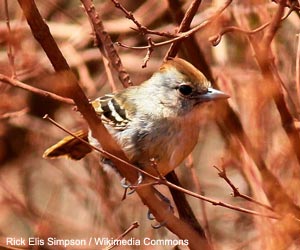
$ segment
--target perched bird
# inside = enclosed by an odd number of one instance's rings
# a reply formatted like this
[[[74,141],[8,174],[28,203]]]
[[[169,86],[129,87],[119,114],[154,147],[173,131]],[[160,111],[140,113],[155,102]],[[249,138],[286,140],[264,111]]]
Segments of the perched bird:
[[[173,58],[163,63],[158,72],[154,73],[152,77],[138,86],[133,86],[115,93],[105,95],[91,102],[96,112],[101,118],[102,122],[123,150],[130,161],[137,166],[144,169],[149,169],[150,159],[154,159],[157,165],[157,169],[161,175],[165,175],[175,169],[191,152],[197,143],[200,126],[199,120],[200,110],[205,102],[228,98],[229,96],[220,91],[214,89],[210,87],[210,83],[201,72],[185,60],[177,58]],[[54,158],[60,156],[67,156],[70,158],[79,160],[92,150],[79,140],[69,135],[53,146],[46,150],[43,156],[47,158]],[[76,135],[88,141],[93,145],[100,146],[97,140],[92,137],[90,133],[82,131],[77,131]],[[109,163],[106,158],[104,162]]]

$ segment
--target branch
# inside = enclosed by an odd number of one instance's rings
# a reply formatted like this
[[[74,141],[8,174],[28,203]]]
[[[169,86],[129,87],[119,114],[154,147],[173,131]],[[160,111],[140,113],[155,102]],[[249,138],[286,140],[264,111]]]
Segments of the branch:
[[[244,199],[255,204],[263,207],[274,212],[273,208],[256,200],[251,197],[240,193],[237,187],[235,187],[235,186],[228,177],[226,171],[226,170],[224,167],[222,170],[214,166],[217,169],[219,177],[223,178],[226,182],[231,188],[233,192],[233,197],[239,197]]]
[[[300,3],[295,0],[291,0],[293,1],[289,1],[285,3],[285,7],[287,7],[295,9],[298,11],[300,10],[299,4]],[[272,2],[274,2],[278,4],[279,2],[280,4],[280,0],[272,0]],[[298,15],[298,12],[297,13]]]
[[[262,46],[266,47],[267,48],[269,47],[275,35],[279,28],[281,23],[281,19],[284,14],[284,10],[287,0],[280,0],[278,9],[271,22],[269,28],[265,34],[264,33],[264,37],[262,41]]]
[[[116,240],[120,240],[122,239],[129,233],[136,228],[140,227],[139,226],[139,223],[138,222],[134,222],[129,228],[125,230],[125,232],[121,234],[121,235],[116,238]],[[116,244],[113,244],[104,249],[105,250],[110,250],[117,246]]]
[[[253,30],[247,30],[239,27],[233,26],[226,27],[221,30],[218,34],[209,38],[209,40],[212,44],[213,46],[217,46],[221,41],[222,36],[230,32],[238,32],[243,33],[247,35],[252,35],[261,31],[268,27],[271,23],[271,21],[270,21]],[[281,21],[285,20],[293,11],[295,9],[290,9],[288,13],[283,17],[282,16]]]
[[[15,61],[15,56],[14,56],[11,42],[12,40],[12,34],[13,34],[11,30],[9,14],[8,5],[8,0],[5,0],[4,5],[6,20],[6,24],[8,33],[7,48],[7,54],[9,61],[13,78],[17,77],[16,76]]]
[[[133,13],[127,10],[121,3],[116,0],[111,0],[114,4],[116,8],[120,9],[125,15],[125,17],[133,22],[137,27],[137,29],[131,28],[141,33],[142,35],[149,34],[166,37],[171,38],[175,37],[173,36],[175,35],[168,32],[162,32],[156,31],[149,29],[145,26],[139,23],[135,17],[134,17]]]
[[[157,43],[153,42],[153,47],[158,47],[163,46],[185,39],[193,34],[207,26],[217,19],[222,12],[229,6],[232,1],[233,0],[227,0],[225,4],[218,10],[217,10],[215,14],[210,17],[193,28],[185,32],[177,33],[179,34],[175,37],[169,40]],[[130,46],[117,42],[116,44],[122,47],[130,49],[141,50],[148,49],[152,46],[151,45],[141,46]]]
[[[129,87],[127,86],[133,85],[130,79],[129,75],[122,64],[121,60],[118,54],[115,49],[112,41],[109,35],[105,30],[103,23],[95,9],[95,7],[91,0],[81,0],[81,1],[90,20],[93,26],[98,42],[98,46],[103,55],[108,57],[110,62],[115,70],[117,71],[119,79],[123,85],[125,87]],[[104,53],[102,47],[99,47],[99,46],[103,46],[104,50]]]
[[[186,13],[181,22],[178,30],[177,33],[184,32],[188,30],[193,19],[202,1],[203,0],[194,0],[189,7],[189,8]],[[181,43],[181,41],[176,41],[178,42],[174,42],[170,47],[165,57],[165,59],[169,57],[175,57],[180,47]]]
[[[205,201],[215,206],[220,206],[231,209],[237,211],[253,215],[260,216],[268,218],[270,218],[278,220],[282,218],[282,217],[276,214],[275,215],[267,214],[263,214],[259,212],[252,210],[239,207],[223,202],[217,201],[211,198],[206,197],[202,195],[198,194],[188,190],[175,185],[172,183],[168,182],[164,183],[169,187],[184,192],[184,193],[194,197]]]
[[[47,26],[39,12],[33,0],[18,0],[19,4],[23,10],[23,12],[35,38],[40,44],[45,52],[55,70],[55,71],[70,70],[69,66],[58,47],[53,37],[50,33],[49,27]]]
[[[42,90],[38,88],[36,88],[21,82],[15,79],[13,79],[9,77],[2,74],[0,74],[0,81],[4,83],[12,85],[12,86],[20,88],[31,92],[39,95],[45,97],[71,105],[75,105],[75,103],[72,99],[63,97],[47,91]]]
[[[298,38],[297,46],[296,63],[296,88],[298,99],[297,97],[298,116],[298,120],[300,117],[300,107],[299,109],[300,101],[300,36],[298,33],[297,40]],[[295,126],[299,131],[299,127]]]

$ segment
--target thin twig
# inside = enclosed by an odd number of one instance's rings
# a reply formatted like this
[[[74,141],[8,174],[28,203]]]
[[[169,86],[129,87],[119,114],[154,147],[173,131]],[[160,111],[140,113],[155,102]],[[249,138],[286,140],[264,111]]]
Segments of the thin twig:
[[[9,84],[15,87],[21,88],[23,89],[42,96],[45,97],[68,104],[73,105],[75,105],[74,101],[72,99],[60,96],[50,92],[36,88],[21,82],[15,79],[13,79],[9,77],[2,74],[0,74],[0,80],[1,82]]]
[[[145,26],[141,24],[140,23],[134,16],[132,12],[128,11],[119,1],[115,0],[111,0],[114,4],[116,8],[120,9],[125,15],[125,17],[133,22],[137,27],[137,29],[133,28],[132,29],[139,32],[143,35],[148,34],[160,36],[171,38],[173,38],[175,35],[168,32],[164,32],[156,31],[149,29]]]
[[[129,233],[136,228],[140,227],[139,226],[139,223],[138,222],[134,222],[129,228],[125,230],[125,232],[121,234],[121,235],[116,238],[116,240],[121,240],[123,238]],[[111,245],[106,248],[105,249],[105,250],[109,250],[112,249],[118,245],[114,244],[112,245]]]
[[[274,212],[273,208],[268,205],[262,203],[256,200],[251,197],[240,193],[237,187],[235,187],[235,186],[228,177],[227,174],[226,169],[224,168],[222,168],[222,170],[215,166],[213,167],[216,168],[218,172],[219,177],[223,178],[226,182],[231,188],[233,192],[233,197],[240,197],[248,201],[263,207]]]
[[[148,62],[150,59],[150,57],[154,49],[154,44],[151,38],[152,37],[148,37],[148,43],[150,47],[148,48],[147,53],[143,61],[142,68],[145,68],[146,67]]]
[[[181,191],[191,196],[196,198],[201,199],[215,206],[219,206],[231,209],[237,211],[253,215],[265,217],[274,219],[278,220],[282,218],[282,217],[276,214],[274,215],[269,214],[265,214],[252,210],[239,207],[223,202],[217,201],[215,200],[201,195],[188,190],[181,187],[179,187],[169,182],[162,183],[166,185],[168,185],[167,186]]]
[[[186,38],[207,26],[217,19],[224,10],[231,4],[232,0],[227,0],[225,4],[218,10],[217,10],[215,14],[188,31],[184,32],[178,33],[176,37],[169,40],[157,43],[153,42],[153,44],[152,46],[157,47],[164,46]],[[141,50],[148,49],[151,47],[150,45],[142,46],[130,46],[117,42],[115,43],[121,47],[122,47],[130,49]]]
[[[270,25],[271,21],[270,21],[253,30],[247,30],[236,26],[232,26],[226,27],[219,32],[220,33],[216,35],[209,38],[209,40],[212,44],[213,46],[217,46],[220,42],[223,35],[230,32],[238,32],[243,33],[248,35],[252,35],[261,31],[268,27]],[[293,11],[293,9],[290,9],[288,13],[283,17],[282,16],[281,21],[284,21]]]

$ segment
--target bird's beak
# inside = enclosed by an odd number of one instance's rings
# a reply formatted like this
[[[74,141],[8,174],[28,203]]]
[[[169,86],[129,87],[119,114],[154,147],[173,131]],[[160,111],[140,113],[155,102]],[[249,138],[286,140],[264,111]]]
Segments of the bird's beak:
[[[221,91],[212,88],[208,88],[208,89],[207,93],[199,95],[199,102],[204,102],[213,101],[221,99],[226,99],[230,97],[230,96]]]

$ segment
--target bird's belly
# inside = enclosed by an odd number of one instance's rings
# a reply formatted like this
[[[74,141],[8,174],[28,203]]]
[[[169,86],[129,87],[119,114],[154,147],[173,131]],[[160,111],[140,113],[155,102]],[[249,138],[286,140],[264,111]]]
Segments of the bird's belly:
[[[124,131],[118,131],[108,126],[106,126],[109,131],[120,146],[130,161],[134,164],[155,175],[158,173],[153,168],[151,161],[154,160],[157,165],[157,168],[161,175],[165,175],[173,170],[191,153],[197,142],[198,138],[199,130],[197,126],[193,126],[171,123],[171,121],[160,122],[157,124],[146,121],[142,124],[130,124]],[[94,139],[89,133],[89,142],[95,146],[101,146],[96,139]]]
[[[192,126],[183,126],[166,123],[152,124],[152,127],[148,128],[144,126],[134,133],[128,129],[121,134],[115,135],[115,137],[118,142],[131,162],[155,174],[156,172],[151,171],[151,160],[153,160],[157,163],[157,167],[160,173],[164,175],[168,173],[174,169],[191,153],[197,142],[199,131],[198,127]]]

